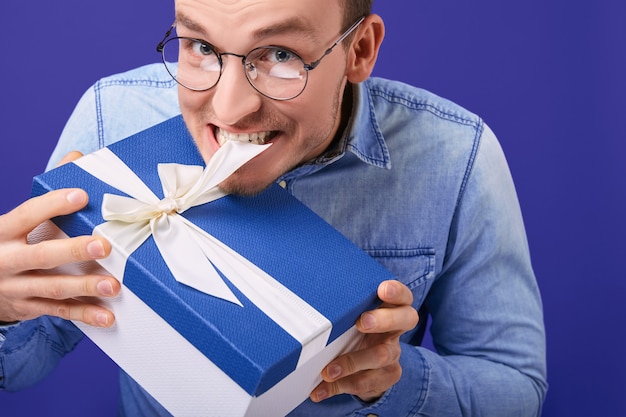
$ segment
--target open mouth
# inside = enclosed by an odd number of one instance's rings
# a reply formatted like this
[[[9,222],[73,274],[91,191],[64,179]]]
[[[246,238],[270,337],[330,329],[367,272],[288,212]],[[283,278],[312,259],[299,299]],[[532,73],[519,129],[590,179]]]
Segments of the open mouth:
[[[265,144],[270,142],[278,133],[277,131],[265,131],[249,133],[234,133],[226,131],[215,126],[214,134],[216,139],[220,146],[229,141],[236,141],[248,143],[259,144]]]

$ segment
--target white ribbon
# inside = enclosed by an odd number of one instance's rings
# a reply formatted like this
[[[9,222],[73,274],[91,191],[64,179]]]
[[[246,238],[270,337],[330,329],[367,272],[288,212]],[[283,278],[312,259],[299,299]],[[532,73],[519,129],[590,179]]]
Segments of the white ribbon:
[[[73,162],[79,167],[106,183],[130,196],[107,194],[103,197],[102,214],[106,222],[97,226],[92,233],[105,236],[122,256],[124,265],[131,254],[147,239],[152,236],[163,258],[176,280],[205,293],[242,306],[240,302],[218,274],[217,269],[252,302],[300,343],[309,345],[300,358],[301,363],[326,345],[332,325],[324,316],[286,287],[242,256],[179,214],[190,208],[210,202],[227,195],[217,187],[224,180],[245,163],[264,150],[267,145],[254,145],[229,141],[216,152],[205,167],[174,164],[158,164],[158,172],[162,185],[164,198],[160,200],[123,161],[106,147]],[[123,271],[123,266],[115,269]]]

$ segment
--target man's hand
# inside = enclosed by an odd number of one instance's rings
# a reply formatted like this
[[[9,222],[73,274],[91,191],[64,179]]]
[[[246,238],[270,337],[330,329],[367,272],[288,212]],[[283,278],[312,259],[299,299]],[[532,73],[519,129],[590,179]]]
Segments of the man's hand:
[[[366,335],[357,350],[338,357],[325,367],[321,374],[323,381],[312,393],[310,397],[313,401],[318,402],[335,395],[345,393],[355,395],[365,401],[373,401],[379,398],[392,386],[399,381],[402,371],[399,361],[401,351],[399,337],[416,326],[419,318],[417,312],[411,305],[413,298],[411,291],[403,284],[398,281],[385,281],[378,287],[378,296],[384,302],[379,308],[362,314],[356,324],[358,330]]]
[[[43,315],[51,315],[73,320],[79,320],[91,325],[105,327],[112,326],[114,319],[113,314],[105,308],[74,299],[84,296],[111,297],[117,295],[120,289],[120,283],[112,276],[96,275],[86,275],[78,276],[49,273],[51,269],[73,262],[91,261],[108,256],[112,246],[102,237],[83,236],[69,239],[50,240],[35,244],[28,244],[27,235],[37,226],[50,218],[75,212],[84,207],[88,200],[87,193],[78,189],[63,189],[50,192],[44,195],[30,199],[10,212],[0,216],[0,321],[7,322],[31,319]],[[75,159],[80,153],[73,153],[64,158],[64,162]]]

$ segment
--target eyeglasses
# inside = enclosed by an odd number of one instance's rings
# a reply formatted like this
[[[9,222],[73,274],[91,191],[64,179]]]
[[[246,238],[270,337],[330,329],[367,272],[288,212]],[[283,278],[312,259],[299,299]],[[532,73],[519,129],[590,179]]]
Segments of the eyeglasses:
[[[362,17],[349,28],[329,47],[319,59],[308,64],[295,52],[287,48],[276,46],[263,46],[255,48],[245,55],[236,54],[231,52],[218,52],[214,46],[201,39],[182,37],[173,37],[168,39],[175,25],[170,28],[156,48],[162,55],[163,62],[168,72],[177,83],[193,91],[205,91],[211,89],[218,83],[224,68],[224,62],[223,57],[229,55],[241,58],[246,78],[255,90],[266,97],[276,100],[288,100],[298,97],[304,90],[308,81],[308,73],[317,67],[325,56],[330,54],[336,46],[344,40],[361,24],[366,17]]]

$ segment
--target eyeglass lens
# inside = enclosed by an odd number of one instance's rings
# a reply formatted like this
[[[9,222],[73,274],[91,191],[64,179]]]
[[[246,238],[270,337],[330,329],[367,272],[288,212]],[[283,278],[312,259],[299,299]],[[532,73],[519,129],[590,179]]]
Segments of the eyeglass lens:
[[[243,61],[247,79],[256,90],[269,97],[279,99],[287,99],[292,98],[300,94],[306,86],[307,74],[304,63],[300,57],[287,49],[276,47],[261,47],[250,51]],[[187,38],[172,38],[166,42],[163,48],[163,58],[167,69],[177,82],[190,89],[202,91],[212,88],[219,80],[222,68],[222,59],[229,59],[231,54],[226,54],[221,57],[211,46],[199,40]]]

